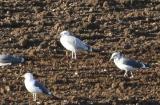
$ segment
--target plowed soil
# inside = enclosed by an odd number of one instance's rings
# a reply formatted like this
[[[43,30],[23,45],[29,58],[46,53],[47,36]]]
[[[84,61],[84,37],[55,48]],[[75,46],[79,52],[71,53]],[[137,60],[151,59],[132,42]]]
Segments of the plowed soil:
[[[160,0],[0,0],[0,53],[8,54],[21,55],[25,57],[26,61],[25,63],[18,65],[5,66],[0,69],[0,101],[1,105],[33,105],[37,104],[46,105],[126,105],[124,104],[133,105],[160,105],[160,45]],[[78,39],[79,38],[93,47],[94,51],[90,53],[82,52],[77,53],[77,60],[71,59],[71,54],[69,51],[67,56],[65,50],[59,41],[59,33],[64,30],[72,31]],[[109,62],[109,58],[114,51],[120,51],[126,56],[130,58],[142,61],[146,63],[150,64],[150,68],[143,70],[138,70],[133,72],[134,78],[123,77],[124,71],[119,70],[114,64],[113,61]],[[24,79],[20,77],[22,75],[27,72],[31,72],[36,75],[36,78],[40,81],[56,96],[61,99],[56,99],[40,94],[38,97],[38,103],[32,101],[32,94],[27,91],[24,85]]]

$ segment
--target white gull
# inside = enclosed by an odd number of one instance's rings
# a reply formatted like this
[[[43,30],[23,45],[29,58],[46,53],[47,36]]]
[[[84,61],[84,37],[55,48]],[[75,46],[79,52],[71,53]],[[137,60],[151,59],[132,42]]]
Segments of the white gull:
[[[13,55],[9,55],[1,54],[0,57],[0,66],[4,66],[14,64],[23,63],[24,62],[24,58],[19,56]]]
[[[76,52],[79,51],[92,51],[92,50],[91,46],[88,45],[79,39],[73,36],[72,33],[71,33],[68,31],[63,31],[60,33],[61,39],[60,37],[60,41],[63,46],[64,47],[68,50],[72,52],[72,58],[76,59],[77,57],[76,56]]]
[[[124,76],[128,76],[127,72],[130,71],[131,73],[131,77],[129,78],[133,78],[133,74],[132,71],[138,69],[143,68],[147,68],[150,66],[141,62],[130,59],[127,58],[123,56],[124,55],[119,52],[114,52],[111,57],[110,60],[113,59],[114,59],[114,62],[117,67],[122,70],[125,70],[125,72]]]
[[[33,101],[36,101],[36,94],[39,93],[43,93],[47,95],[51,95],[51,91],[50,93],[49,90],[36,80],[34,79],[33,74],[29,73],[25,73],[22,77],[24,77],[25,78],[24,83],[27,90],[33,94]]]

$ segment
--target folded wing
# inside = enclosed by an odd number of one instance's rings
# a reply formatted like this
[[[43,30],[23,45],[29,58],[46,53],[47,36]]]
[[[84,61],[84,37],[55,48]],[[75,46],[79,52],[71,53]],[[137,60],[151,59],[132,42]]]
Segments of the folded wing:
[[[45,87],[40,83],[37,81],[35,81],[34,85],[39,88],[42,92],[43,93],[48,95],[52,95],[51,94],[46,87]]]
[[[130,66],[134,68],[145,68],[147,66],[141,62],[129,59],[124,59],[123,62],[123,64]]]

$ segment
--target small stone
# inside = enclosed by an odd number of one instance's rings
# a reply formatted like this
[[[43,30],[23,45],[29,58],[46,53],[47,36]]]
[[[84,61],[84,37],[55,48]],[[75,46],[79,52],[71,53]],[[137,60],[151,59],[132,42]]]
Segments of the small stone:
[[[74,74],[77,76],[78,74],[77,70]]]
[[[58,23],[54,25],[54,29],[57,30],[59,29],[60,25],[60,23]]]
[[[89,22],[91,23],[95,21],[95,17],[93,15],[89,15],[88,19],[88,23]]]
[[[5,86],[5,90],[9,92],[11,90],[10,87],[11,86]]]
[[[130,49],[131,47],[131,45],[129,43],[125,43],[123,47],[125,49]]]
[[[90,8],[89,11],[89,12],[93,12],[94,10],[94,8]]]
[[[63,103],[66,104],[69,102],[66,100],[64,100]]]
[[[97,5],[99,0],[87,0],[88,2],[88,4],[95,6]]]
[[[2,81],[5,82],[6,82],[6,78],[3,78]]]
[[[6,93],[5,92],[5,91],[2,87],[0,90],[1,95],[2,94]]]
[[[121,91],[118,87],[116,90],[116,94],[121,94]]]
[[[108,70],[104,69],[102,70],[105,72]]]
[[[27,36],[23,38],[19,41],[19,45],[22,47],[27,47],[27,46],[29,42],[29,40]]]
[[[113,36],[112,32],[109,32],[107,35],[111,37]]]
[[[103,4],[103,7],[106,11],[108,8],[108,2],[106,0]]]
[[[126,84],[124,82],[120,82],[119,85],[119,86],[122,90],[125,89],[126,89]]]
[[[36,54],[36,50],[34,49],[33,49],[29,51],[29,55],[32,56],[34,56]]]
[[[40,102],[35,102],[39,105],[43,103]]]
[[[112,83],[111,87],[114,88],[118,87],[117,86],[117,84],[116,83]]]

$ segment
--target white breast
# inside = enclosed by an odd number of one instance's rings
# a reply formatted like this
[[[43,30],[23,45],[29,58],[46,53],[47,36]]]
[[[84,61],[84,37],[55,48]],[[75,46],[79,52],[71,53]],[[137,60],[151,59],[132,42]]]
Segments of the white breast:
[[[123,63],[123,59],[114,59],[114,62],[117,67],[122,70],[128,70],[126,71],[133,70],[134,70],[134,68],[130,66],[126,65]]]
[[[25,81],[25,86],[28,91],[32,93],[42,93],[42,92],[38,87],[34,86],[34,84],[35,80],[25,80],[24,83]]]
[[[68,50],[71,51],[75,52],[76,50],[75,45],[75,41],[74,37],[68,36],[62,36],[60,39],[61,44]]]

